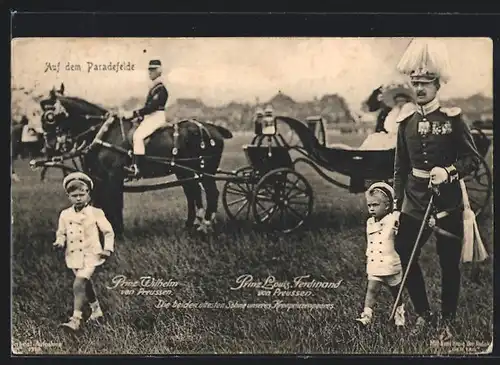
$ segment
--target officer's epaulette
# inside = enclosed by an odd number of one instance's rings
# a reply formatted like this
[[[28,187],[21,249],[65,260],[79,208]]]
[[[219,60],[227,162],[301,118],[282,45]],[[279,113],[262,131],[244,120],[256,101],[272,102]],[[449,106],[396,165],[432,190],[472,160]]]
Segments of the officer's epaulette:
[[[404,104],[396,120],[397,123],[399,123],[406,119],[415,113],[417,110],[416,106],[412,103],[406,103],[408,104]]]
[[[453,107],[449,108],[442,107],[438,110],[443,113],[447,115],[449,117],[454,117],[460,115],[462,112],[461,108],[457,107]]]

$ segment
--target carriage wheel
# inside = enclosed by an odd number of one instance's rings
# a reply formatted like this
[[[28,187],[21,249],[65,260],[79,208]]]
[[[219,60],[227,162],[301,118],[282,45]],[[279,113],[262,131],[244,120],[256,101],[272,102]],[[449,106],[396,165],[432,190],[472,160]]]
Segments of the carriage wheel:
[[[476,127],[471,130],[474,141],[479,152],[482,156],[486,156],[491,144],[491,141],[481,129],[477,127]]]
[[[245,166],[236,171],[236,176],[245,178],[246,182],[232,181],[227,181],[223,187],[222,196],[222,203],[228,217],[232,220],[234,220],[241,217],[247,220],[249,219],[250,211],[250,203],[252,199],[255,182],[257,181],[256,174],[251,166]]]
[[[471,207],[477,217],[481,216],[485,212],[491,196],[492,190],[492,176],[486,160],[481,157],[478,167],[470,174],[464,178],[468,194]]]
[[[255,221],[257,224],[272,227],[284,233],[289,233],[301,227],[309,218],[313,208],[313,191],[311,186],[304,176],[291,169],[285,168],[280,168],[269,172],[262,177],[255,188],[252,203],[252,208]]]

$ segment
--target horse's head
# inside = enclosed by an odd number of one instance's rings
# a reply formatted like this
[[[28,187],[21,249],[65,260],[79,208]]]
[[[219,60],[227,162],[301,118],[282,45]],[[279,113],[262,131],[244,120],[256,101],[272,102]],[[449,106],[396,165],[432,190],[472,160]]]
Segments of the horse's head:
[[[79,98],[66,96],[62,95],[61,91],[58,92],[54,89],[49,92],[49,97],[40,101],[43,113],[41,119],[42,128],[44,133],[45,147],[48,153],[54,155],[65,153],[92,139],[96,132],[92,127],[102,122],[108,112],[103,108]]]
[[[373,90],[373,91],[368,98],[364,103],[364,105],[366,108],[368,112],[374,112],[384,107],[385,107],[385,105],[382,100],[383,87],[381,86]]]

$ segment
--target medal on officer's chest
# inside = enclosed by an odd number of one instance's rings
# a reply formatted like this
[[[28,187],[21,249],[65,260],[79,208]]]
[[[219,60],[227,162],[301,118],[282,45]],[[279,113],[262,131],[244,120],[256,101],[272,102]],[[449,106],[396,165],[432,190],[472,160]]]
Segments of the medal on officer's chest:
[[[423,136],[424,136],[428,135],[431,129],[431,125],[429,121],[425,118],[423,118],[418,124],[418,133]]]

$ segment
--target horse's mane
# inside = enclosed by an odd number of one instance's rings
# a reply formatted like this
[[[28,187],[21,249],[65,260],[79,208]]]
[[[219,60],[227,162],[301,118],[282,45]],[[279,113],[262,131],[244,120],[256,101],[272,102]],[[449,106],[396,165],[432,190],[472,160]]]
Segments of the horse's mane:
[[[78,97],[64,96],[58,96],[61,103],[66,109],[70,113],[74,112],[78,114],[101,115],[108,113],[106,109],[98,105],[89,102],[85,100]]]

